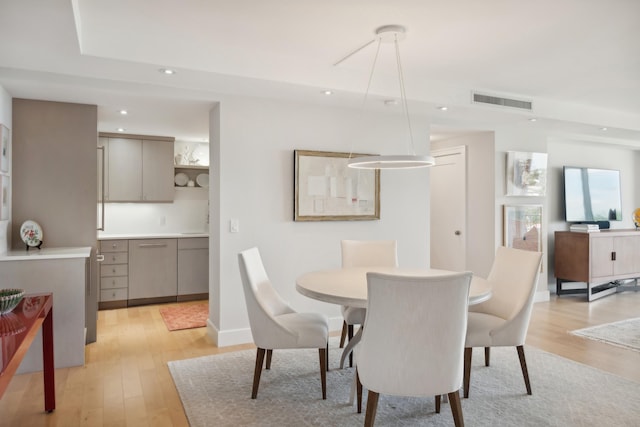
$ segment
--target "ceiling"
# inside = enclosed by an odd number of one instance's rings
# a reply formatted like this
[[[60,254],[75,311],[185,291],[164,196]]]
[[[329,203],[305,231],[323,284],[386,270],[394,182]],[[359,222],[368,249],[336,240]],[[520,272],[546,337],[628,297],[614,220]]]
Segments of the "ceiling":
[[[640,146],[640,3],[636,0],[540,0],[533,2],[498,0],[444,2],[433,0],[269,0],[180,0],[20,0],[0,3],[0,84],[14,97],[97,104],[100,131],[111,132],[122,126],[129,133],[171,135],[180,140],[207,140],[209,109],[228,94],[270,97],[347,108],[360,108],[375,53],[374,43],[335,67],[333,63],[374,38],[375,28],[392,23],[407,27],[406,39],[399,43],[410,112],[434,124],[436,130],[488,130],[504,124],[522,122],[535,127],[543,124],[567,135],[590,140]],[[382,45],[368,107],[399,113],[400,108],[386,107],[382,101],[400,96],[392,45]],[[534,102],[532,111],[473,104],[470,96],[473,91]],[[170,77],[157,70],[170,67],[178,71]],[[322,93],[326,88],[335,92],[330,97]],[[119,115],[120,108],[129,110],[128,116]],[[447,105],[446,113],[435,107]]]

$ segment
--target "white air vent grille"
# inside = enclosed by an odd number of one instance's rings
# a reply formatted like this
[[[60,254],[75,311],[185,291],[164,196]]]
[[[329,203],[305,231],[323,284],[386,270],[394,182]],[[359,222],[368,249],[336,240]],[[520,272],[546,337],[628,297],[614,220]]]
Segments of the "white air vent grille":
[[[532,110],[532,101],[526,101],[499,97],[481,94],[477,93],[473,93],[473,102],[476,103],[488,104],[522,109],[530,111]]]

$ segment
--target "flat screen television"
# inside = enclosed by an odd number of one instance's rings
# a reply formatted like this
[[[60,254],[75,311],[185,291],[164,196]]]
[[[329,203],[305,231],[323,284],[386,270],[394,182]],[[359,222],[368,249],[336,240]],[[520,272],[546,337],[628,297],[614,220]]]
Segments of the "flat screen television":
[[[565,218],[566,222],[588,222],[621,221],[622,217],[620,182],[620,172],[616,170],[566,166],[563,168],[564,186]]]

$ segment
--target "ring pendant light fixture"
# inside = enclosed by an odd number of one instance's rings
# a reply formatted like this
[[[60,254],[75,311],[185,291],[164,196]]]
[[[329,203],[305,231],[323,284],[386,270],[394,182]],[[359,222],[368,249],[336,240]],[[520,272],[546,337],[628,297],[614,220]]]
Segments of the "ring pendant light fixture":
[[[371,82],[377,62],[378,53],[382,42],[393,42],[395,47],[396,60],[400,90],[402,108],[406,118],[409,134],[409,145],[408,154],[400,155],[386,155],[355,157],[349,157],[348,164],[349,168],[368,169],[401,169],[416,168],[432,166],[435,164],[435,160],[432,156],[422,155],[417,155],[415,152],[411,123],[409,115],[402,68],[398,44],[400,40],[404,39],[406,31],[405,27],[398,25],[388,25],[377,28],[375,33],[377,37],[352,52],[334,64],[337,65],[364,48],[377,40],[378,42],[378,49],[372,67],[363,103],[363,108],[369,93]]]

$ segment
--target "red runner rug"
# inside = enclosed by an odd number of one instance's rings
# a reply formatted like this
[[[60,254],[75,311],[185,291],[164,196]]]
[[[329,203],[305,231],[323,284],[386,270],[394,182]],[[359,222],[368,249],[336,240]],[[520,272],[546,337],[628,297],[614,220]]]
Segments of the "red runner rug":
[[[202,304],[193,304],[164,307],[159,310],[163,320],[169,331],[196,328],[206,326],[206,321],[208,317],[208,303],[204,303]]]

